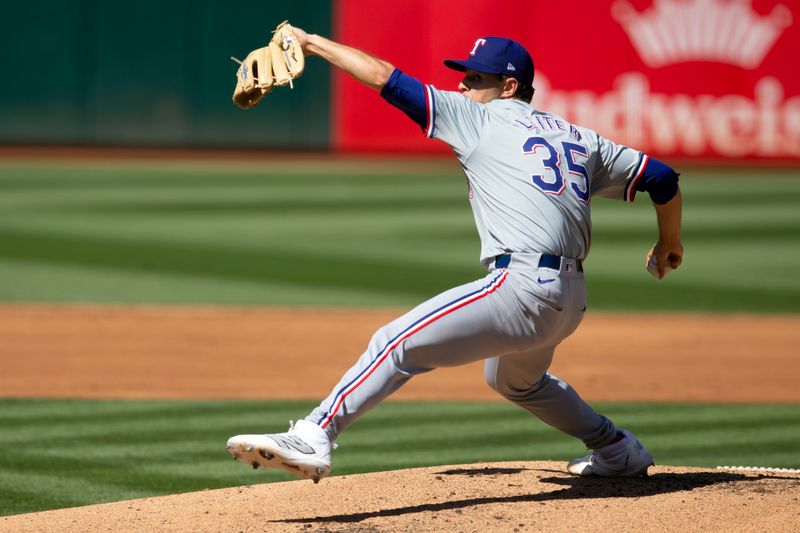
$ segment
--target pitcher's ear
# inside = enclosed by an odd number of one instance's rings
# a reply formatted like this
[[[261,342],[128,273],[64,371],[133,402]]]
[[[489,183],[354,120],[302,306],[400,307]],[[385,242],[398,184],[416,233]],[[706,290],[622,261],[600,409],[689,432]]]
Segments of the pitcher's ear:
[[[504,81],[502,97],[505,98],[511,98],[515,96],[520,86],[520,82],[516,78],[510,77],[504,77]]]

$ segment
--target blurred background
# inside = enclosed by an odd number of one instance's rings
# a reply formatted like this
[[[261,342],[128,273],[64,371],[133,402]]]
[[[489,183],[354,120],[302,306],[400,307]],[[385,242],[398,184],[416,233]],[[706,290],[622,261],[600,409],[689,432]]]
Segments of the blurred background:
[[[794,164],[800,155],[800,78],[793,66],[800,39],[798,4],[776,0],[678,0],[663,2],[628,0],[572,2],[568,17],[560,4],[510,0],[500,9],[493,3],[476,0],[365,2],[353,0],[314,0],[282,3],[262,2],[247,7],[247,15],[220,0],[144,0],[133,5],[103,0],[37,0],[7,5],[0,23],[4,79],[0,101],[0,143],[7,145],[177,147],[446,153],[441,143],[425,142],[413,123],[365,89],[313,58],[295,90],[276,90],[254,111],[242,112],[230,103],[236,66],[228,57],[241,57],[266,42],[277,19],[287,19],[308,31],[338,38],[392,61],[398,68],[442,89],[455,88],[460,75],[441,66],[445,57],[465,58],[479,36],[508,35],[527,46],[535,59],[537,93],[534,104],[659,157],[708,162],[773,161]]]
[[[696,465],[742,464],[799,467],[800,418],[795,387],[800,305],[800,77],[796,66],[800,44],[800,4],[795,0],[504,0],[314,0],[234,4],[220,0],[31,0],[4,4],[0,25],[0,419],[0,465],[0,515],[157,494],[290,478],[278,472],[248,479],[231,467],[222,443],[235,433],[277,429],[313,406],[313,400],[172,401],[172,378],[198,379],[219,398],[246,378],[268,397],[272,366],[261,363],[277,349],[267,336],[300,328],[296,307],[405,309],[438,292],[485,274],[478,262],[479,246],[462,171],[444,144],[424,138],[416,125],[372,92],[310,57],[294,89],[277,88],[254,109],[242,112],[231,102],[238,59],[264,44],[281,20],[367,50],[439,89],[455,89],[461,76],[441,65],[444,58],[465,58],[482,35],[510,36],[529,48],[536,66],[534,105],[644,151],[679,169],[684,197],[684,263],[679,271],[657,283],[644,270],[644,256],[657,237],[653,209],[646,194],[633,203],[593,200],[593,247],[586,265],[590,317],[607,318],[589,342],[628,342],[627,368],[645,368],[657,389],[671,398],[700,397],[712,383],[787,403],[664,404],[641,402],[600,404],[603,412],[637,431],[663,464]],[[389,402],[343,437],[336,473],[485,460],[567,458],[578,451],[575,443],[505,403],[425,402],[399,405]],[[642,319],[636,333],[682,338],[681,353],[697,353],[696,360],[679,369],[701,384],[689,392],[688,377],[665,379],[631,347],[629,322]],[[285,343],[282,364],[325,393],[331,383],[312,379],[335,346],[323,346],[303,364],[295,344]],[[671,330],[665,313],[720,317],[716,338],[696,319],[697,334]],[[585,382],[604,385],[610,378],[594,371],[602,361],[593,352],[582,376]],[[139,400],[115,399],[106,386],[120,379]],[[207,313],[225,313],[236,307],[244,311],[211,330]],[[154,304],[173,304],[190,318],[176,324]],[[278,327],[251,311],[280,314],[291,326]],[[78,382],[92,385],[74,394],[92,401],[59,398]],[[736,354],[714,352],[721,336],[737,345]],[[313,326],[299,336],[332,343]],[[336,341],[363,323],[329,335]],[[154,333],[159,326],[170,335],[171,344]],[[242,332],[261,339],[245,347]],[[151,401],[154,383],[167,393]],[[100,357],[88,358],[94,340]],[[248,365],[233,362],[248,353]]]

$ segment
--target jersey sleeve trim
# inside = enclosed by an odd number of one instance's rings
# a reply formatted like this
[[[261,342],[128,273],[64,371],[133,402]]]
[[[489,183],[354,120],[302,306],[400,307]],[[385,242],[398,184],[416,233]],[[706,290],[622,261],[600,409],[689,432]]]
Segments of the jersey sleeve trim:
[[[669,201],[678,193],[678,188],[679,174],[673,169],[667,165],[656,159],[651,157],[642,178],[636,188],[639,191],[647,191],[655,204],[660,205]]]
[[[395,69],[381,91],[381,97],[394,106],[402,111],[427,133],[430,121],[430,106],[428,92],[428,88],[416,79],[403,73],[399,69]]]
[[[431,138],[435,135],[435,100],[433,91],[431,85],[425,85],[426,105],[426,112],[427,116],[425,132],[426,137]]]
[[[640,154],[640,158],[635,173],[626,186],[624,194],[624,198],[626,202],[632,202],[634,201],[638,183],[644,174],[650,158],[645,154]]]

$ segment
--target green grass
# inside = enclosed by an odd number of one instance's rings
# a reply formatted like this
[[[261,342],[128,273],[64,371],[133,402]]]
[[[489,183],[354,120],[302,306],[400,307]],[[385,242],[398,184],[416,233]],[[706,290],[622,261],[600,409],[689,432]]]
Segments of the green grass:
[[[233,434],[264,431],[284,431],[288,420],[301,417],[314,406],[307,402],[209,401],[116,401],[0,399],[0,515],[12,514],[187,491],[295,479],[280,471],[254,471],[231,460],[224,443]],[[580,443],[550,428],[508,403],[390,402],[382,405],[341,435],[335,457],[335,475],[420,466],[508,460],[565,460],[585,453]],[[800,439],[800,408],[790,405],[597,404],[597,409],[638,434],[656,456],[657,464],[714,467],[720,464],[800,468],[797,444]]]
[[[455,165],[336,163],[263,165],[147,163],[74,163],[67,166],[0,163],[0,301],[129,302],[283,305],[360,305],[407,306],[484,273],[477,263],[479,246],[462,176]],[[593,200],[594,219],[593,248],[586,265],[591,309],[800,312],[800,181],[793,171],[720,172],[684,169],[686,259],[682,270],[657,283],[643,270],[644,255],[656,237],[653,209],[645,193],[632,205],[601,199]]]

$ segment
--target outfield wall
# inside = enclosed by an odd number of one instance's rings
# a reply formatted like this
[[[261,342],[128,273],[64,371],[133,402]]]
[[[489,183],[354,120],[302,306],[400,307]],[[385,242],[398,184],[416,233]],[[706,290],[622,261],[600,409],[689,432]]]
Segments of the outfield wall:
[[[143,0],[134,4],[100,0],[42,0],[5,5],[0,25],[4,82],[0,87],[0,144],[207,147],[446,153],[446,146],[423,138],[418,127],[374,93],[313,57],[294,90],[276,90],[254,111],[241,111],[230,102],[236,65],[229,60],[263,44],[271,27],[285,17],[317,34],[330,35],[388,59],[404,71],[442,89],[456,88],[461,75],[442,66],[443,57],[465,58],[481,35],[508,35],[531,49],[537,67],[535,105],[664,159],[716,161],[734,160],[800,162],[800,74],[794,66],[800,45],[800,3],[787,0],[578,0],[568,4],[538,0],[505,0],[502,9],[488,0],[405,0],[401,2],[354,0],[265,1],[248,6],[246,15],[219,0]]]
[[[59,144],[64,145],[256,147],[326,149],[329,145],[329,69],[309,68],[294,91],[280,90],[269,96],[269,102],[248,113],[236,108],[231,101],[237,67],[229,56],[243,57],[252,49],[265,45],[270,29],[284,18],[301,21],[321,33],[331,33],[330,0],[279,3],[267,1],[238,5],[220,0],[140,0],[132,3],[109,0],[37,0],[33,2],[4,2],[0,28],[3,81],[0,85],[0,144]]]

